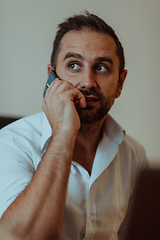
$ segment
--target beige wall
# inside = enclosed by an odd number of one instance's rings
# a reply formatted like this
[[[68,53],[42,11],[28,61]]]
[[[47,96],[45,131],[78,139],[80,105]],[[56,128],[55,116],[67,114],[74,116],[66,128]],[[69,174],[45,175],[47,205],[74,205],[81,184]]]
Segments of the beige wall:
[[[160,8],[160,1],[154,0],[81,0],[79,1],[73,0],[0,0],[0,71],[1,75],[0,84],[0,115],[29,115],[41,111],[42,95],[47,75],[47,65],[50,60],[50,56],[52,48],[52,43],[55,33],[57,23],[61,22],[64,18],[79,12],[84,9],[97,14],[113,26],[120,38],[124,46],[126,58],[126,67],[129,71],[122,95],[116,102],[111,112],[112,116],[126,129],[128,133],[134,137],[143,144],[146,149],[149,159],[154,162],[160,159],[160,142],[159,144],[160,129],[159,125],[160,119],[160,111],[159,106],[160,98],[159,94],[160,88],[159,72],[160,64],[160,16],[159,12]]]

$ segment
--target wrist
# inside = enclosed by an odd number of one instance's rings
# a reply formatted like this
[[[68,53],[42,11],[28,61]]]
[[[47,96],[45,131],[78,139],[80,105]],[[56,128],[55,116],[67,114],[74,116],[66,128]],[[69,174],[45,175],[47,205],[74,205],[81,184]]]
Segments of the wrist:
[[[67,155],[71,153],[72,155],[74,148],[75,142],[77,134],[77,133],[70,131],[65,131],[64,133],[64,130],[61,134],[61,132],[54,134],[56,133],[52,133],[50,144],[53,150],[54,148],[56,152],[61,152],[59,153],[66,152],[66,156]]]

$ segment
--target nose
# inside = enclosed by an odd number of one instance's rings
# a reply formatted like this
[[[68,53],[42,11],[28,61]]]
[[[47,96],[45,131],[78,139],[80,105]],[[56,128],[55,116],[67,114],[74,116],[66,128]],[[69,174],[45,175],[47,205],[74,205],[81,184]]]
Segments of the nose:
[[[81,78],[80,84],[80,88],[88,88],[86,89],[96,88],[97,86],[96,77],[92,69],[86,69],[83,73],[82,80]]]

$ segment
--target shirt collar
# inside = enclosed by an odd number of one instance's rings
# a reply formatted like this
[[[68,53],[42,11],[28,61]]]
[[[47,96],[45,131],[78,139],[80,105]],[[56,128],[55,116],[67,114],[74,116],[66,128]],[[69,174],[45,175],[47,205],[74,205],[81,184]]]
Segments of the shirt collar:
[[[119,145],[122,141],[124,137],[125,133],[125,130],[111,117],[108,113],[107,115],[104,124],[104,133],[117,144]],[[52,135],[52,129],[44,112],[43,111],[42,126],[42,136],[41,147],[41,151],[47,150],[46,149],[49,143],[50,139]]]
[[[104,124],[104,133],[113,141],[118,145],[121,143],[125,135],[125,131],[112,117],[108,114],[107,114]]]
[[[41,147],[41,151],[43,151],[47,149],[50,139],[52,135],[52,129],[44,112],[43,111],[42,126],[42,136]]]
[[[115,157],[117,153],[119,145],[120,145],[124,138],[125,132],[117,122],[108,114],[106,117],[103,127],[103,136],[98,146],[94,160],[92,168],[92,172],[90,180],[90,187],[94,181],[101,175],[104,170],[108,167]]]

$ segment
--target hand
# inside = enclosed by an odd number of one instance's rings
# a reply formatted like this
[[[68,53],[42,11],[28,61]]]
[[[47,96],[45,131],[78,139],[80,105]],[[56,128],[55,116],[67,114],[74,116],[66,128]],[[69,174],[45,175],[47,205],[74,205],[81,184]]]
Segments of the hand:
[[[86,106],[85,98],[83,94],[69,82],[61,80],[57,78],[56,80],[52,82],[49,88],[47,89],[42,108],[47,117],[48,120],[52,128],[54,135],[57,134],[66,132],[69,133],[77,133],[80,127],[80,121],[79,116],[75,107],[76,106],[74,105],[78,103],[81,108],[85,108]]]

